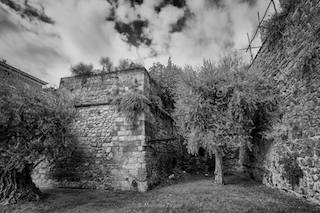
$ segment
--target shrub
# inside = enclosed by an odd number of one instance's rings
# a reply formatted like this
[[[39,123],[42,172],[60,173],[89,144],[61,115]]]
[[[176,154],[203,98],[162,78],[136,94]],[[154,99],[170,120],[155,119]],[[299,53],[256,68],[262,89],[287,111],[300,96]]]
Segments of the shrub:
[[[99,62],[102,66],[103,70],[102,72],[111,72],[113,69],[113,64],[110,58],[108,57],[101,57],[99,61]]]
[[[71,67],[71,72],[72,72],[74,76],[89,76],[94,74],[95,72],[93,70],[93,65],[91,64],[86,64],[81,62]]]

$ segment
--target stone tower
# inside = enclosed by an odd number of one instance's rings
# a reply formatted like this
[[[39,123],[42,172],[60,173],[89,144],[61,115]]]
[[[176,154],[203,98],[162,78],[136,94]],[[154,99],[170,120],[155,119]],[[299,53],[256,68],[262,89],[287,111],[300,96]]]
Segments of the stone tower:
[[[138,116],[134,125],[128,121],[122,112],[117,111],[116,106],[112,104],[112,99],[131,92],[139,92],[150,98],[159,93],[158,87],[150,77],[148,72],[143,68],[131,69],[96,75],[88,77],[69,77],[61,79],[60,88],[69,90],[76,98],[75,104],[77,115],[72,127],[77,143],[77,149],[69,160],[51,169],[50,174],[40,169],[35,182],[40,186],[50,186],[85,188],[132,190],[145,191],[161,180],[173,168],[182,149],[179,143],[174,139],[173,120],[167,112],[160,107],[149,106],[147,110]]]

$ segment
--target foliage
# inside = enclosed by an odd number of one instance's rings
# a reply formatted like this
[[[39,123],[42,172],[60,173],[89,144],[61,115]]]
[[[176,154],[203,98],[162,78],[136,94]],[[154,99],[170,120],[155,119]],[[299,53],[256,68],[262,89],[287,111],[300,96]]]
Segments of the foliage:
[[[216,65],[209,61],[204,61],[203,65],[196,71],[191,67],[186,67],[178,86],[177,93],[177,100],[175,113],[178,126],[181,134],[187,139],[189,151],[194,154],[198,151],[199,147],[203,147],[212,155],[214,150],[222,145],[233,146],[237,146],[244,143],[250,146],[250,141],[253,137],[269,127],[274,117],[276,117],[277,105],[277,94],[270,82],[257,73],[249,73],[242,62],[240,57],[236,55],[223,57]]]
[[[172,112],[174,108],[174,104],[175,102],[174,98],[176,93],[176,89],[177,83],[181,75],[182,69],[176,65],[172,63],[171,58],[169,58],[168,61],[167,65],[164,65],[160,63],[155,63],[149,68],[149,72],[151,76],[156,82],[160,87],[161,92],[160,90],[161,95],[160,96],[165,108],[168,112]]]
[[[103,72],[111,72],[113,68],[113,64],[109,57],[101,57],[100,60],[101,61],[99,61],[103,68]]]
[[[120,59],[119,62],[118,67],[117,65],[116,70],[122,70],[134,68],[141,67],[143,67],[143,65],[139,63],[133,62],[132,60],[128,59]]]
[[[271,18],[263,23],[263,28],[265,29],[264,33],[266,34],[266,39],[268,39],[269,43],[269,47],[273,48],[279,41],[283,36],[283,30],[284,30],[287,23],[286,19],[287,15],[283,10],[281,13],[273,15]]]
[[[118,111],[123,112],[126,116],[128,120],[134,124],[135,124],[138,115],[147,110],[148,103],[149,104],[151,104],[150,100],[144,95],[137,92],[130,92],[118,97],[113,100],[113,105],[114,103],[117,107]]]
[[[290,183],[292,187],[293,190],[294,188],[294,186],[299,184],[299,179],[303,177],[303,172],[300,167],[297,161],[297,155],[293,154],[289,154],[284,157],[281,158],[279,162],[283,167],[284,170],[283,177],[287,179]]]
[[[89,76],[95,74],[95,73],[93,69],[93,65],[91,64],[86,64],[82,62],[79,63],[71,67],[71,73],[72,71],[73,75],[78,76]]]
[[[283,36],[284,30],[289,24],[293,24],[293,23],[287,20],[287,18],[288,14],[294,9],[298,7],[296,6],[302,2],[299,0],[292,0],[288,1],[284,0],[280,1],[281,11],[277,13],[276,13],[269,19],[265,21],[264,21],[263,25],[264,33],[266,34],[266,38],[268,38],[269,43],[269,47],[274,48],[275,46]],[[278,47],[279,49],[279,44]]]
[[[320,52],[320,46],[318,45],[316,45],[310,42],[308,45],[310,45],[310,46],[301,58],[300,64],[301,68],[300,67],[301,72],[300,78],[308,80],[312,80],[312,78],[316,75],[314,74],[318,74],[318,69],[317,69],[320,58],[319,54]]]
[[[301,3],[301,1],[299,0],[289,0],[291,1],[284,0],[280,0],[280,6],[285,13],[287,13],[293,9],[296,8],[299,3]]]
[[[0,97],[0,200],[4,203],[14,202],[20,199],[32,199],[38,196],[31,193],[37,194],[36,189],[33,185],[30,175],[34,167],[40,162],[45,159],[52,163],[68,156],[73,146],[72,137],[70,134],[69,125],[73,118],[74,114],[72,98],[64,91],[50,89],[45,93],[41,93],[35,94],[35,92],[26,90],[22,91],[6,85],[1,85]]]

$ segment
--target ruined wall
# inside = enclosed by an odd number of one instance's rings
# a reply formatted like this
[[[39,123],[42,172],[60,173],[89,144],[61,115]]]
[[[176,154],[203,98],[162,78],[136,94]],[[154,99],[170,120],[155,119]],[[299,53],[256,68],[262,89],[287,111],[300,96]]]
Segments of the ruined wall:
[[[316,0],[309,0],[305,1],[295,1],[293,7],[289,8],[287,12],[281,14],[273,20],[274,26],[269,33],[265,34],[268,36],[250,69],[254,72],[262,71],[266,77],[273,81],[280,91],[281,96],[279,104],[282,113],[281,120],[279,124],[274,125],[273,130],[270,134],[271,138],[254,144],[252,153],[248,151],[243,164],[249,174],[266,185],[292,191],[320,203],[320,82],[320,1]]]
[[[69,160],[53,167],[48,174],[45,169],[38,171],[40,178],[34,177],[39,186],[45,186],[49,185],[67,187],[113,189],[146,191],[148,187],[148,182],[147,165],[148,159],[147,138],[147,126],[155,129],[159,132],[166,132],[160,136],[168,136],[167,128],[172,129],[172,123],[168,123],[163,126],[158,126],[157,123],[167,122],[165,119],[150,120],[153,116],[151,108],[139,115],[134,124],[126,118],[125,114],[118,111],[116,106],[111,103],[115,98],[127,93],[139,91],[149,98],[153,86],[148,82],[152,81],[145,69],[139,68],[92,76],[90,77],[70,77],[61,79],[60,88],[64,88],[72,92],[76,98],[76,102],[77,116],[73,125],[73,132],[76,137],[77,143],[77,150]]]

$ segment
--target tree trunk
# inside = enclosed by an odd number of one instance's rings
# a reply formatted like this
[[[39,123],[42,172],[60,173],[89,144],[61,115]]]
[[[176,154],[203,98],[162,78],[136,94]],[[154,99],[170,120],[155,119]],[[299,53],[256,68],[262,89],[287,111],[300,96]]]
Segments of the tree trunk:
[[[19,200],[23,200],[30,201],[39,200],[41,193],[40,191],[35,185],[32,181],[31,174],[29,167],[26,167],[20,172],[16,170],[12,170],[8,171],[0,170],[0,205],[5,205],[15,203],[19,201]]]
[[[217,184],[224,184],[223,169],[223,165],[222,154],[220,148],[216,148],[215,151],[215,167],[214,182]]]

